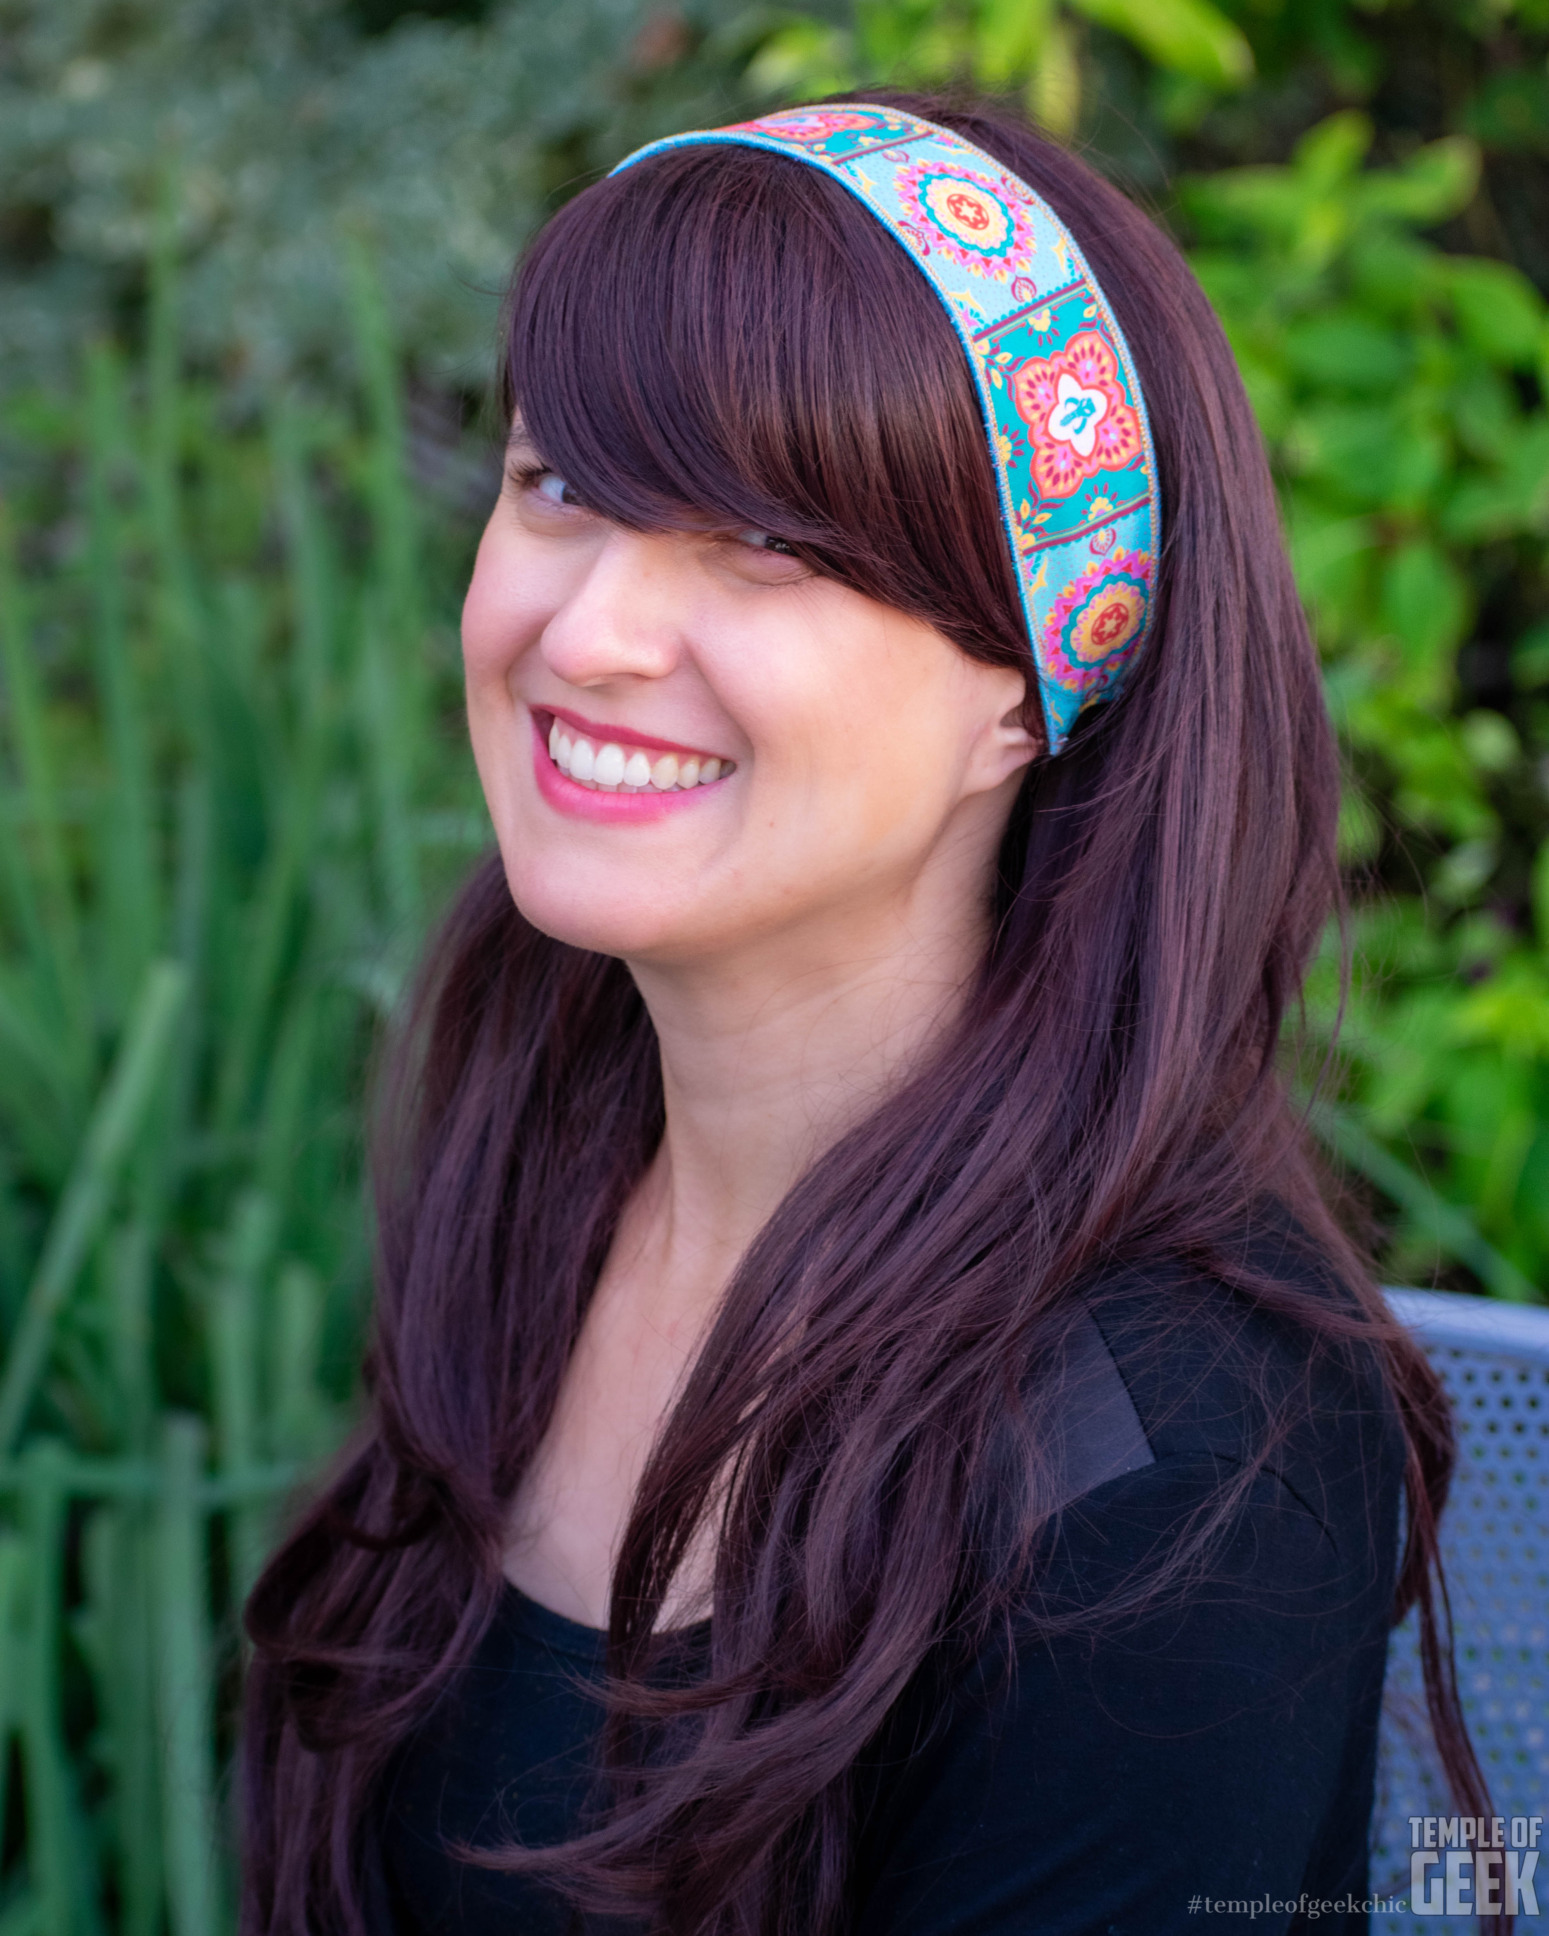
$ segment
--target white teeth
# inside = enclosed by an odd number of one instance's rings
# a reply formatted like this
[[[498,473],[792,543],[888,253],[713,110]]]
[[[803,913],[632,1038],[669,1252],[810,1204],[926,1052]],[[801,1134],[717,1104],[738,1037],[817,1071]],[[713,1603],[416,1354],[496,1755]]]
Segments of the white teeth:
[[[588,788],[668,791],[710,784],[735,772],[735,763],[715,757],[684,756],[668,753],[654,756],[647,750],[610,741],[596,747],[586,736],[570,734],[557,718],[552,722],[547,744],[552,762],[574,781]]]

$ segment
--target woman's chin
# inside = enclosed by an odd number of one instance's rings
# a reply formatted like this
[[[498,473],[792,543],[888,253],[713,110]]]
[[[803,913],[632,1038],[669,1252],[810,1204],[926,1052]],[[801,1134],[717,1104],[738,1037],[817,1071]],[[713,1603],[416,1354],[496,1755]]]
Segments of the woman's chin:
[[[679,907],[673,898],[656,889],[643,893],[636,880],[621,888],[587,881],[583,873],[514,867],[507,864],[507,880],[518,911],[535,928],[566,945],[625,959],[657,958],[694,950],[695,921],[691,910]]]

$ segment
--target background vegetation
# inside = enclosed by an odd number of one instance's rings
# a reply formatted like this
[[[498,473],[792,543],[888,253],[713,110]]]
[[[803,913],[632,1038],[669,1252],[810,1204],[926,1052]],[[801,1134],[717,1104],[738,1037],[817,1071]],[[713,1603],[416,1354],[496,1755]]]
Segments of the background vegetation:
[[[275,1499],[344,1429],[368,1290],[359,1191],[360,1104],[372,1045],[436,904],[486,836],[457,722],[456,597],[494,471],[479,413],[499,287],[516,246],[559,197],[648,135],[854,80],[973,81],[1022,96],[1175,225],[1228,324],[1272,450],[1351,768],[1345,823],[1357,964],[1337,1087],[1318,1105],[1317,1127],[1371,1199],[1392,1276],[1530,1299],[1549,1283],[1549,0],[843,0],[806,12],[608,0],[432,0],[411,15],[391,0],[0,0],[0,1581],[0,1936],[216,1936],[233,1899],[223,1780],[239,1658],[234,1611],[261,1555]],[[1310,1013],[1326,1039],[1338,1004],[1333,944]]]

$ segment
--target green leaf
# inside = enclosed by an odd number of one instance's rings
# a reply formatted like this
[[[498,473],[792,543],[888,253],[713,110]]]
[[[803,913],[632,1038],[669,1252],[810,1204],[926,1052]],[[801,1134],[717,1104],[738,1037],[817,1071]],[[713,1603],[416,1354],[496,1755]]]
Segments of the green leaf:
[[[1504,1052],[1515,1063],[1549,1056],[1549,975],[1540,959],[1520,952],[1460,997],[1452,1017],[1451,1038],[1456,1043],[1485,1043]]]
[[[1531,367],[1537,355],[1544,330],[1544,303],[1524,276],[1505,263],[1471,257],[1449,258],[1445,269],[1455,313],[1466,343],[1489,361],[1511,368]]]
[[[1471,601],[1467,580],[1442,550],[1426,540],[1416,540],[1399,547],[1390,557],[1383,574],[1380,609],[1383,621],[1398,640],[1406,665],[1418,672],[1444,665],[1462,640],[1471,618]]]
[[[1373,722],[1380,726],[1368,742],[1384,750],[1398,776],[1393,798],[1396,811],[1414,826],[1451,835],[1458,844],[1449,850],[1431,875],[1433,891],[1450,904],[1467,905],[1492,874],[1496,863],[1498,825],[1453,722],[1435,719],[1411,709],[1395,706],[1384,723],[1381,709],[1373,708]]]
[[[857,74],[852,37],[843,31],[809,19],[799,19],[770,34],[748,65],[746,79],[755,96],[776,100],[802,96],[815,97],[842,92],[856,83]]]
[[[1364,233],[1359,250],[1346,262],[1351,291],[1366,312],[1411,329],[1417,310],[1426,302],[1436,278],[1437,251],[1397,228],[1381,228]]]
[[[1324,505],[1314,505],[1298,495],[1292,502],[1289,534],[1294,571],[1303,596],[1319,606],[1320,630],[1328,643],[1351,628],[1352,609],[1365,583],[1376,541],[1368,519],[1330,513]]]
[[[1053,23],[1053,0],[981,0],[973,37],[973,63],[975,78],[985,85],[998,89],[1034,71]]]
[[[1470,354],[1451,392],[1452,422],[1459,442],[1467,453],[1493,470],[1518,437],[1522,428],[1522,415],[1511,378],[1481,359]]]
[[[1325,191],[1340,187],[1356,173],[1369,150],[1373,139],[1372,124],[1366,115],[1352,109],[1339,112],[1318,123],[1299,140],[1293,153],[1293,172],[1306,186]]]
[[[1381,822],[1370,801],[1355,787],[1348,785],[1341,800],[1338,828],[1338,845],[1340,860],[1346,866],[1357,866],[1370,862],[1377,854],[1382,838]]]
[[[1462,909],[1471,906],[1497,867],[1502,854],[1494,840],[1462,840],[1449,849],[1431,870],[1431,891],[1443,906]]]
[[[1078,10],[1100,25],[1127,37],[1160,67],[1222,89],[1241,87],[1253,74],[1254,64],[1251,46],[1236,25],[1206,0],[1073,0]]]
[[[1510,721],[1503,714],[1480,707],[1468,713],[1459,724],[1466,755],[1477,772],[1491,777],[1511,771],[1521,758],[1521,743]]]
[[[1360,178],[1359,205],[1363,214],[1431,225],[1462,211],[1473,197],[1478,183],[1481,162],[1477,144],[1463,136],[1452,136],[1430,143],[1415,154],[1401,169],[1374,171]]]
[[[61,1198],[20,1319],[11,1340],[0,1385],[0,1454],[10,1450],[22,1425],[45,1358],[55,1317],[71,1288],[110,1206],[111,1193],[148,1109],[168,1057],[174,1028],[187,993],[187,976],[177,964],[153,963],[90,1124],[74,1173]]]
[[[214,1690],[205,1527],[195,1494],[204,1465],[207,1435],[202,1419],[169,1413],[163,1426],[162,1479],[156,1526],[156,1570],[158,1646],[157,1704],[162,1753],[163,1842],[166,1858],[169,1923],[173,1936],[210,1936],[225,1923],[217,1863],[218,1829],[213,1733]]]
[[[1056,20],[1046,37],[1025,91],[1027,105],[1034,118],[1058,137],[1069,140],[1078,125],[1082,97],[1080,64],[1072,35],[1063,21]]]
[[[1387,406],[1329,404],[1304,412],[1296,424],[1297,442],[1303,447],[1306,466],[1347,503],[1389,511],[1420,506],[1447,474],[1448,451],[1436,431],[1424,423],[1404,422]]]
[[[1292,369],[1305,379],[1340,390],[1392,392],[1410,373],[1414,359],[1411,339],[1357,311],[1345,309],[1324,312],[1292,326],[1284,334],[1284,351]]]
[[[1445,510],[1444,529],[1450,538],[1466,541],[1485,541],[1543,528],[1549,521],[1549,414],[1541,413],[1522,427],[1501,453],[1502,463],[1494,475],[1465,477],[1453,493]]]

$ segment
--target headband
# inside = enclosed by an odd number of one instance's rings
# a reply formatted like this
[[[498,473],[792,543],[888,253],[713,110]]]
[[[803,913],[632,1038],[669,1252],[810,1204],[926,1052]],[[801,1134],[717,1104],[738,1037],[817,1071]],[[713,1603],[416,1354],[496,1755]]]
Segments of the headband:
[[[721,129],[684,133],[645,145],[618,166],[683,146],[727,144],[766,149],[815,167],[852,193],[902,246],[936,292],[963,346],[978,392],[1006,538],[1036,672],[1050,754],[1059,752],[1080,713],[1117,690],[1136,658],[1148,626],[1161,523],[1156,464],[1146,409],[1128,345],[1075,240],[1050,205],[1000,163],[953,132],[894,108],[859,104],[787,110]]]

